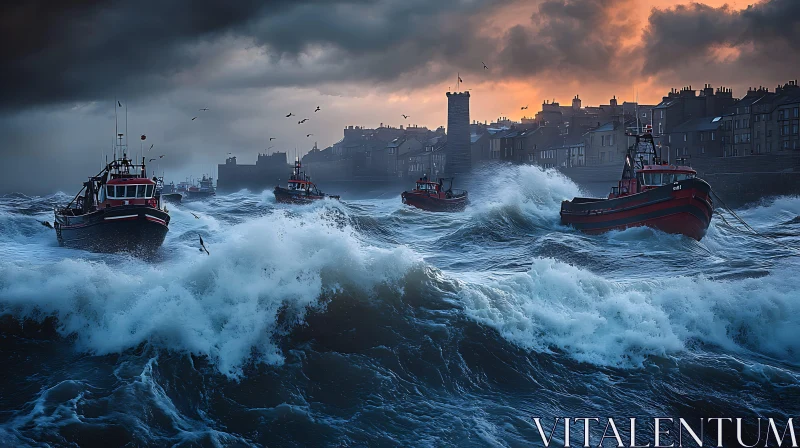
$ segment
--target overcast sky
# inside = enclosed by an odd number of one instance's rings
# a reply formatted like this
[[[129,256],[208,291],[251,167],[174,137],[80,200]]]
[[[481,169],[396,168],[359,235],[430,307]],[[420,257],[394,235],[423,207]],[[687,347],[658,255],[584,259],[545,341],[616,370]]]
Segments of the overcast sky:
[[[322,148],[339,140],[346,125],[417,124],[433,128],[446,124],[446,90],[455,87],[456,72],[465,80],[461,88],[472,89],[471,118],[483,121],[504,115],[518,120],[525,112],[534,113],[544,99],[567,103],[578,93],[586,106],[606,103],[612,95],[631,102],[637,89],[641,103],[657,103],[669,88],[710,83],[734,88],[734,94],[741,97],[748,86],[774,86],[798,77],[800,62],[800,0],[768,0],[756,3],[709,1],[702,3],[661,0],[243,0],[224,2],[213,0],[64,1],[28,0],[0,6],[0,55],[2,59],[0,107],[0,192],[18,191],[37,194],[77,190],[84,178],[97,172],[113,144],[115,108],[125,129],[124,110],[115,107],[115,99],[127,106],[131,153],[140,153],[140,134],[148,136],[143,147],[148,158],[164,155],[158,166],[171,181],[213,172],[230,151],[243,163],[253,163],[259,150],[305,153],[316,141]]]

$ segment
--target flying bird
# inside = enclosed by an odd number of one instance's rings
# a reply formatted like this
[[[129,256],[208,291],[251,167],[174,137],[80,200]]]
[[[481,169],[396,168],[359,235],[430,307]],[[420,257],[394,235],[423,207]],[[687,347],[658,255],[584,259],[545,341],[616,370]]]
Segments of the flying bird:
[[[314,112],[317,112],[321,110],[319,106],[317,106]]]
[[[275,147],[273,146],[269,146],[267,149],[267,151]]]
[[[210,109],[206,108],[202,108],[198,110],[202,111],[207,111]]]
[[[196,214],[192,212],[189,213],[192,214],[196,219],[200,219],[200,217]]]
[[[277,138],[273,137],[272,137],[268,139],[270,140],[268,141],[271,141]]]
[[[210,255],[209,251],[206,248],[204,244],[204,242],[201,235],[199,235],[200,243],[200,252],[206,251],[204,252],[208,255]]]
[[[461,79],[459,75],[458,77],[458,81],[461,83],[463,83],[462,77]]]
[[[525,110],[529,108],[528,107],[527,105],[523,107],[521,107],[521,110]]]
[[[290,113],[285,116],[288,118],[296,115],[294,115],[294,114],[290,112]]]
[[[487,65],[486,64],[482,62],[483,66],[484,69],[487,70],[489,69]]]
[[[118,101],[118,106],[121,107],[122,107],[121,102]]]
[[[147,162],[151,162],[157,160],[156,158],[152,158]]]
[[[159,158],[162,158],[166,155],[160,155]]]
[[[307,134],[307,138],[313,135],[314,134]]]
[[[196,117],[196,116],[191,119],[193,121],[197,119],[198,117]]]
[[[410,117],[404,114],[401,115],[405,118],[403,119],[406,119]]]
[[[305,123],[303,122],[310,120],[307,118],[305,118],[303,119],[299,121],[298,120],[298,124],[300,124]]]
[[[151,144],[151,148],[150,146],[149,150],[152,150],[154,146],[154,144]]]

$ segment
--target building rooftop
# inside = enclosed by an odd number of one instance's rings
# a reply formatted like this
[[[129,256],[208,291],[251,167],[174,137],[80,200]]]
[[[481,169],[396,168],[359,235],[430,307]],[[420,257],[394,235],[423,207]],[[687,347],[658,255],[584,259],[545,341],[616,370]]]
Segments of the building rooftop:
[[[689,120],[676,126],[673,130],[673,132],[683,132],[706,131],[716,130],[720,127],[721,123],[720,117],[709,116],[711,117],[702,117]]]

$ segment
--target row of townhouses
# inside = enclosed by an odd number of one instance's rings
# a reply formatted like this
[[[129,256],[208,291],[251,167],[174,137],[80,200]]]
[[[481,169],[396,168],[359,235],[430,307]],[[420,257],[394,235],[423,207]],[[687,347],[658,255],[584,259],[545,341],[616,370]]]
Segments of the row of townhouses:
[[[335,178],[357,177],[384,178],[415,178],[427,174],[432,177],[463,172],[485,163],[502,162],[535,164],[545,167],[575,167],[620,164],[633,140],[629,135],[639,132],[646,125],[652,126],[655,139],[666,159],[683,158],[736,157],[800,150],[800,88],[795,80],[771,90],[761,87],[749,89],[743,99],[734,98],[732,89],[707,85],[698,91],[689,86],[671,90],[656,106],[628,102],[619,103],[614,96],[606,105],[583,106],[579,96],[574,97],[570,105],[561,105],[555,101],[543,101],[540,111],[517,122],[502,116],[492,123],[469,121],[469,92],[448,94],[448,129],[441,127],[435,130],[416,126],[394,128],[382,124],[377,129],[348,125],[340,142],[324,149],[313,148],[303,159],[306,166],[323,176]]]

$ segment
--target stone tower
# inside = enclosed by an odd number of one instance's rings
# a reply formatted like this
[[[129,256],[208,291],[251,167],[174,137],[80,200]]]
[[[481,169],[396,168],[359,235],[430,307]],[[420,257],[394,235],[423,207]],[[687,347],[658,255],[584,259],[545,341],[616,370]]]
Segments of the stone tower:
[[[471,169],[470,130],[470,121],[469,108],[470,92],[447,92],[448,102],[447,141],[447,165],[446,170],[448,174],[457,175],[468,173]]]

